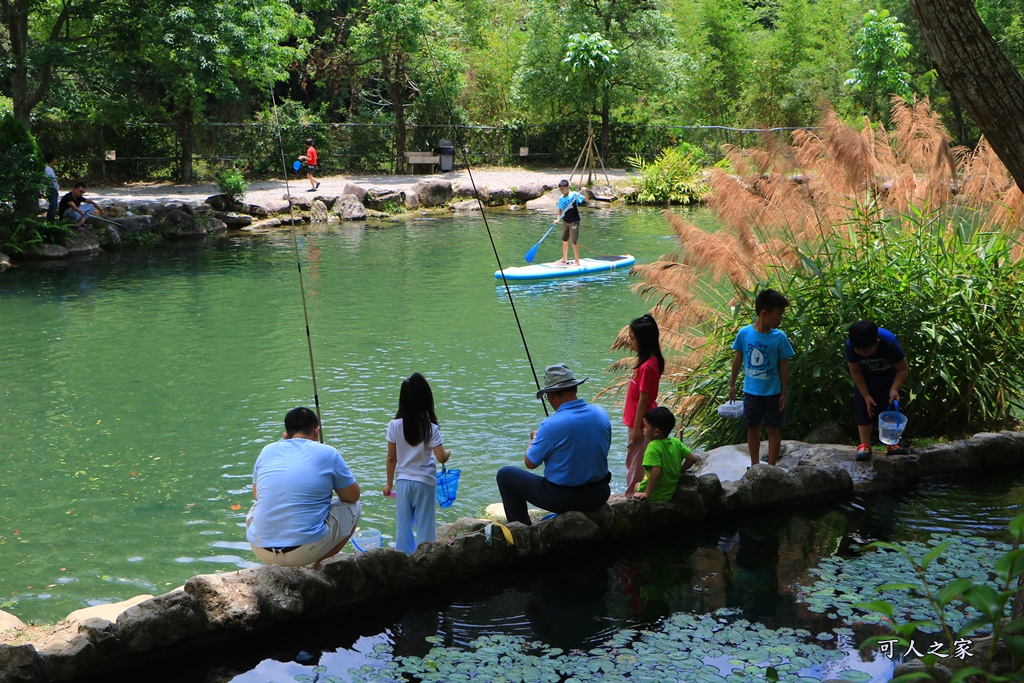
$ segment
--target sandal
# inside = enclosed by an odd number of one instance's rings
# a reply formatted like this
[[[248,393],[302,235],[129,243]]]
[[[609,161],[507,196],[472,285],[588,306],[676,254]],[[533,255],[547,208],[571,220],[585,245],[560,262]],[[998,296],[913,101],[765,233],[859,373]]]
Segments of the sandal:
[[[908,449],[899,444],[892,444],[887,446],[886,451],[886,455],[903,455],[908,454]]]
[[[872,456],[872,448],[870,444],[860,444],[857,449],[856,460],[859,461],[865,461],[869,460]]]

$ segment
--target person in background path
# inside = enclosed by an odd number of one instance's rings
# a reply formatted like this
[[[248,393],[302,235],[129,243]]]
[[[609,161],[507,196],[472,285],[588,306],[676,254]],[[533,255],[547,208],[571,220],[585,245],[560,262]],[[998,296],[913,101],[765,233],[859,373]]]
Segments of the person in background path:
[[[59,202],[58,213],[62,219],[75,222],[78,227],[83,227],[94,210],[100,216],[104,215],[102,208],[92,201],[84,196],[85,190],[85,184],[80,181],[75,183],[71,191],[63,196]]]
[[[854,397],[855,417],[860,442],[856,458],[861,461],[870,459],[872,454],[871,438],[873,426],[879,412],[887,410],[889,405],[899,400],[899,392],[909,373],[909,366],[906,356],[897,339],[890,331],[878,327],[872,320],[861,320],[851,326],[845,346],[845,356],[855,387]],[[887,445],[887,455],[905,454],[908,450],[899,444]]]
[[[568,180],[562,179],[558,186],[562,195],[557,201],[558,214],[556,224],[559,219],[563,222],[562,245],[563,249],[562,258],[555,263],[562,264],[572,264],[567,259],[569,242],[571,238],[575,260],[575,265],[580,265],[578,244],[580,217],[577,206],[585,202],[584,196],[577,191],[570,191]]]
[[[57,156],[51,152],[45,155],[45,166],[44,171],[50,183],[47,194],[48,202],[48,208],[46,220],[50,222],[54,222],[58,219],[59,191],[59,183],[55,171],[54,166]]]
[[[419,544],[436,540],[435,491],[438,479],[435,461],[444,464],[450,458],[451,452],[444,448],[434,408],[434,402],[430,385],[420,373],[415,373],[402,382],[396,416],[387,426],[387,482],[382,492],[385,497],[396,491],[397,518],[396,549],[411,554]]]
[[[676,422],[675,417],[669,409],[664,407],[657,407],[647,411],[643,419],[644,431],[647,437],[649,444],[644,455],[643,464],[646,473],[644,478],[637,487],[635,498],[648,500],[652,502],[671,502],[676,491],[681,474],[698,462],[698,458],[677,438],[670,436]]]
[[[306,139],[307,149],[306,154],[298,157],[298,159],[306,164],[307,177],[310,181],[311,187],[307,192],[314,192],[319,188],[320,182],[315,179],[314,175],[317,169],[318,161],[318,155],[312,139]]]
[[[735,400],[737,374],[744,367],[743,393],[744,423],[747,428],[747,440],[752,466],[759,464],[761,424],[763,420],[769,443],[768,464],[775,466],[781,449],[781,428],[784,424],[789,379],[788,361],[795,353],[785,333],[778,329],[785,309],[788,305],[787,299],[777,291],[768,289],[759,293],[755,300],[756,321],[752,324],[744,327],[739,331],[732,347],[735,352],[731,370],[729,400]]]
[[[660,379],[664,371],[665,362],[660,348],[659,329],[656,321],[649,313],[633,320],[629,326],[629,344],[638,356],[628,385],[622,422],[628,427],[628,436],[626,460],[626,497],[632,497],[638,485],[645,475],[644,460],[648,442],[643,423],[645,415],[649,409],[656,407]]]
[[[318,570],[322,561],[339,553],[357,527],[361,514],[359,485],[338,450],[319,441],[320,427],[316,413],[305,407],[298,407],[286,413],[283,440],[265,446],[254,464],[253,495],[255,501],[246,519],[246,536],[256,557],[264,563],[292,567],[311,565]],[[335,492],[339,499],[331,501]]]
[[[508,522],[531,523],[527,507],[528,502],[549,512],[592,511],[604,504],[610,496],[610,474],[607,461],[611,440],[611,423],[606,410],[577,397],[577,387],[587,379],[578,380],[565,364],[557,364],[546,367],[544,387],[537,392],[537,399],[545,396],[555,412],[543,421],[539,428],[531,433],[531,440],[524,458],[526,469],[531,470],[545,464],[544,477],[538,476],[514,466],[503,467],[497,472],[496,479]]]

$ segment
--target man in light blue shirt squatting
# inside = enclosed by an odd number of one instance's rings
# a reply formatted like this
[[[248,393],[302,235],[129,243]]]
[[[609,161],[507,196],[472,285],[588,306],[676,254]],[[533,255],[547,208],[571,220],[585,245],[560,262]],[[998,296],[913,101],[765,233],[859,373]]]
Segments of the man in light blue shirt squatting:
[[[293,567],[311,565],[318,570],[322,561],[339,553],[355,530],[361,515],[359,485],[338,450],[319,441],[320,427],[318,417],[310,408],[300,407],[286,413],[284,439],[264,447],[255,464],[253,479],[253,494],[255,502],[247,516],[246,535],[255,555],[264,563]],[[332,502],[334,492],[339,498]]]
[[[778,328],[788,301],[781,293],[769,289],[759,293],[755,301],[756,321],[739,331],[732,348],[735,352],[731,370],[729,400],[735,400],[736,380],[740,368],[744,367],[744,423],[747,428],[747,441],[752,466],[759,464],[760,444],[760,428],[763,420],[769,443],[768,465],[776,465],[781,447],[781,427],[785,424],[784,415],[788,391],[788,359],[795,354],[787,336]]]
[[[562,258],[555,263],[562,264],[572,264],[567,259],[569,241],[571,238],[576,266],[581,265],[578,248],[578,241],[580,217],[577,206],[585,202],[585,197],[577,191],[570,191],[568,180],[563,179],[559,183],[559,189],[562,196],[557,200],[558,215],[555,221],[562,220],[563,224],[562,242],[563,250]]]
[[[605,503],[610,495],[610,475],[607,460],[611,439],[611,423],[606,410],[577,397],[577,386],[587,379],[577,380],[571,370],[563,363],[546,367],[544,387],[537,392],[537,399],[545,396],[555,412],[531,433],[531,440],[524,458],[526,468],[532,470],[544,464],[544,477],[538,476],[517,467],[505,466],[498,471],[496,478],[507,521],[531,525],[527,503],[552,512],[561,513],[574,510],[585,512],[595,510]]]

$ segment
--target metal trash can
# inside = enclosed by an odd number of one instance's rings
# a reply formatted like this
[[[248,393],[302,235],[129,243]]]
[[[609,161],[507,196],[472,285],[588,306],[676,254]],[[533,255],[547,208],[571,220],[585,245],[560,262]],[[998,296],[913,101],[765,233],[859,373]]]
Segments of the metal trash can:
[[[432,152],[439,157],[440,172],[452,171],[455,152],[453,144],[450,140],[441,140]]]

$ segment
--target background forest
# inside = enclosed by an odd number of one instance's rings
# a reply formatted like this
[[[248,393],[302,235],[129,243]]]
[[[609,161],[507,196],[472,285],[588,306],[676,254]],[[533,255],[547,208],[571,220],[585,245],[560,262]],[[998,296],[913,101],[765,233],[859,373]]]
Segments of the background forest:
[[[974,145],[980,132],[937,81],[906,0],[290,0],[88,0],[0,0],[0,108],[30,127],[43,149],[58,151],[70,174],[193,178],[211,175],[220,164],[237,163],[250,175],[271,174],[279,167],[270,101],[272,87],[291,147],[311,134],[321,147],[327,174],[351,170],[402,171],[404,150],[427,150],[452,135],[450,123],[484,127],[463,132],[479,162],[516,163],[524,145],[534,163],[573,163],[592,122],[599,149],[610,164],[624,165],[630,155],[651,158],[682,139],[702,146],[747,141],[682,126],[783,127],[814,125],[826,99],[843,119],[888,117],[890,93],[927,96],[958,144]],[[1024,67],[1023,6],[1008,0],[976,0],[977,9],[1004,52],[1018,68]],[[102,150],[117,149],[115,163],[103,163]]]

